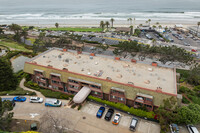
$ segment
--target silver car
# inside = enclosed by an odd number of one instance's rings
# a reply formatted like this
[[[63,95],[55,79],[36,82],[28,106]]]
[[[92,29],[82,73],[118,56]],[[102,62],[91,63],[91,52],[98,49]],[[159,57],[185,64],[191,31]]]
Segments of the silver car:
[[[43,98],[37,97],[30,97],[30,102],[33,103],[42,103],[43,102]]]

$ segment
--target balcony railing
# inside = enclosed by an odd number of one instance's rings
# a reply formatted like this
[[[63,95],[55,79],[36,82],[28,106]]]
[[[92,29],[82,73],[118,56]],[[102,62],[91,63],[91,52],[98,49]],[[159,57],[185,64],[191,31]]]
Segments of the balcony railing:
[[[81,86],[77,83],[72,82],[68,82],[69,85],[79,86],[77,87]]]
[[[69,92],[70,91],[73,91],[78,92],[79,90],[80,89],[76,89],[74,88],[68,87]]]
[[[62,88],[64,88],[64,86],[60,83],[51,83],[52,86],[56,86]]]
[[[118,99],[112,98],[110,98],[110,101],[114,102],[125,103],[125,100],[123,100],[123,101]]]
[[[153,105],[153,101],[146,100],[144,97],[144,100],[136,98],[135,101],[136,102],[138,102],[144,104]]]
[[[115,96],[124,97],[125,97],[125,94],[120,93],[116,92],[112,92],[112,90],[110,94]]]
[[[62,80],[58,77],[51,77],[51,80],[57,81],[61,81]]]

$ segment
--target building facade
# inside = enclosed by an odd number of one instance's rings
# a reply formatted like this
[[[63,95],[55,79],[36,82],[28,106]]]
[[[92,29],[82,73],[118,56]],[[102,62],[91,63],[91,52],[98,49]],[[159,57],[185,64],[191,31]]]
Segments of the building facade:
[[[101,78],[97,76],[93,76],[71,71],[66,68],[60,69],[51,65],[41,65],[38,61],[34,59],[39,58],[43,58],[45,53],[34,58],[30,61],[25,63],[24,72],[31,74],[32,80],[36,83],[41,87],[52,90],[61,92],[65,94],[69,94],[76,95],[83,87],[87,87],[91,89],[90,95],[103,99],[115,102],[123,103],[131,107],[137,108],[143,106],[145,106],[148,110],[152,110],[156,107],[160,106],[163,102],[163,100],[172,97],[177,97],[176,81],[174,85],[175,87],[175,93],[169,93],[162,90],[162,88],[151,89],[134,85],[133,83],[125,83],[116,81],[109,77],[105,78]],[[148,65],[152,67],[157,67],[154,63],[153,66]],[[176,79],[176,73],[172,78]],[[173,71],[175,72],[175,68]]]

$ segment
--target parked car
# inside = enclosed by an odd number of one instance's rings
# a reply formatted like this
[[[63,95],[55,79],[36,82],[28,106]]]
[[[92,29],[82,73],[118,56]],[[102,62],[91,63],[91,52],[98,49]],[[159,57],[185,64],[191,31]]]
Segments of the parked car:
[[[21,96],[17,96],[13,98],[15,102],[25,102],[26,101],[26,97]]]
[[[121,114],[120,113],[116,113],[112,122],[114,125],[118,125],[121,118]]]
[[[177,125],[178,124],[173,124],[175,123],[171,124],[170,125],[170,129],[171,133],[179,133],[179,129]]]
[[[138,122],[138,119],[133,117],[131,121],[129,129],[132,131],[136,131],[136,127]]]
[[[197,52],[198,51],[194,49],[190,50],[193,52]]]
[[[15,106],[15,102],[13,98],[1,98],[2,102],[6,101],[10,101],[11,102],[13,107]]]
[[[151,35],[147,34],[146,33],[146,37],[151,40],[153,39]]]
[[[184,42],[185,47],[186,46],[190,46],[190,44],[186,42]]]
[[[62,104],[62,102],[56,99],[51,98],[47,98],[45,102],[45,106],[58,107],[60,107]]]
[[[96,115],[96,117],[101,118],[105,110],[105,107],[100,107]]]
[[[195,126],[191,125],[187,125],[187,126],[189,133],[199,133],[199,132]]]
[[[30,102],[33,103],[42,103],[43,102],[43,98],[37,97],[30,97]]]
[[[110,121],[110,119],[111,119],[114,112],[114,109],[110,108],[109,108],[106,114],[104,119],[108,121]]]

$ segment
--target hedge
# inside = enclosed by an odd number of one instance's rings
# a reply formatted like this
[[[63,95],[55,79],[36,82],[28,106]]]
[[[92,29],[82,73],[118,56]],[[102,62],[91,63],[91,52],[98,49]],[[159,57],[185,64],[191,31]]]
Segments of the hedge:
[[[153,111],[149,112],[144,111],[140,109],[136,109],[132,107],[130,108],[124,104],[122,103],[116,103],[100,99],[101,98],[98,98],[94,97],[90,95],[89,94],[88,99],[93,100],[97,102],[102,103],[115,108],[123,111],[128,112],[133,115],[140,117],[145,117],[150,119],[154,119],[155,115],[155,113]]]

